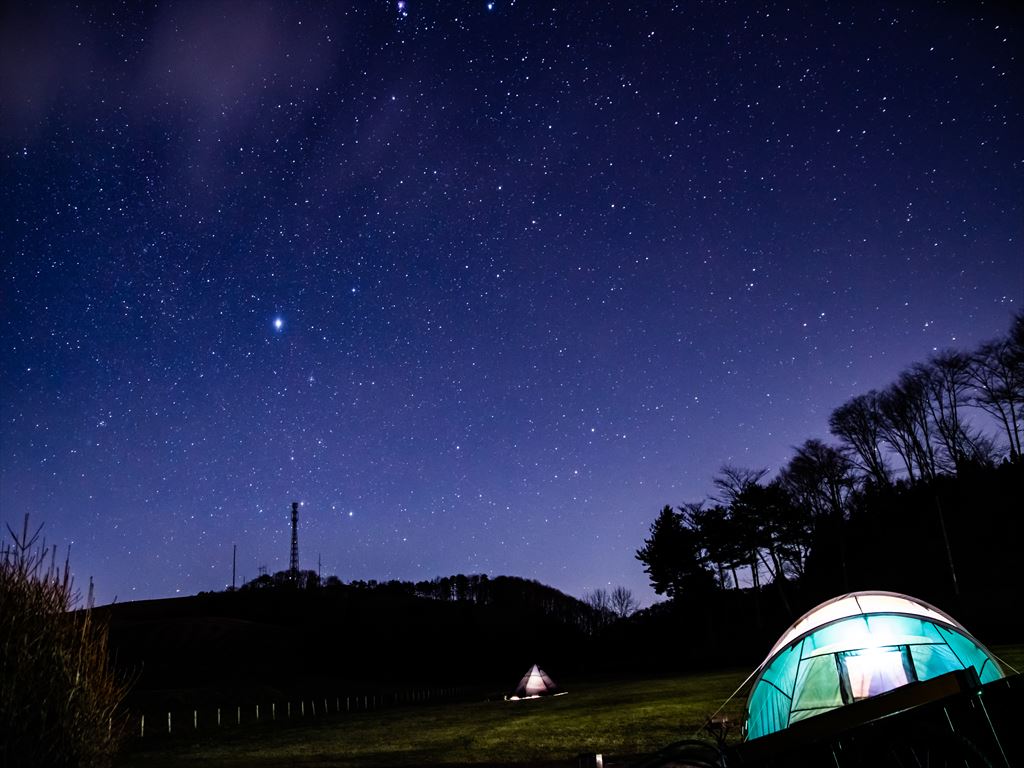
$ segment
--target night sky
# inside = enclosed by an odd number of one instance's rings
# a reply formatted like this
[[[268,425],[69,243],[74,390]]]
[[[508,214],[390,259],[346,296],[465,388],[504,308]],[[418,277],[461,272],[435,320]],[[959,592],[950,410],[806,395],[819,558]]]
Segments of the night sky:
[[[80,587],[95,578],[97,602],[190,594],[231,584],[232,544],[238,544],[238,579],[288,568],[291,500],[300,500],[300,566],[349,580],[425,579],[462,572],[531,577],[578,596],[597,587],[630,586],[646,605],[655,598],[634,555],[661,506],[702,499],[722,463],[777,471],[805,438],[826,437],[829,412],[853,395],[889,384],[902,369],[950,346],[965,350],[1005,332],[1024,302],[1021,17],[1010,3],[827,3],[406,2],[155,2],[5,9],[0,26],[0,521],[19,526],[26,511],[70,557]]]

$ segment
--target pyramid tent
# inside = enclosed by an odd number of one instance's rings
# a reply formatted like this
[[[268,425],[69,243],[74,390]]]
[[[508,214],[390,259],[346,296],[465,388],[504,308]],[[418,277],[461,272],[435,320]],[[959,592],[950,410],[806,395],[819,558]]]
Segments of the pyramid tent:
[[[513,694],[519,698],[552,694],[557,691],[557,687],[550,677],[535,664],[526,673],[515,690]]]
[[[983,684],[1004,676],[995,658],[952,617],[925,602],[901,594],[886,592],[855,592],[826,601],[800,618],[783,634],[756,671],[747,704],[747,739],[753,739],[789,727],[793,723],[916,681],[927,680],[948,672],[973,667]]]

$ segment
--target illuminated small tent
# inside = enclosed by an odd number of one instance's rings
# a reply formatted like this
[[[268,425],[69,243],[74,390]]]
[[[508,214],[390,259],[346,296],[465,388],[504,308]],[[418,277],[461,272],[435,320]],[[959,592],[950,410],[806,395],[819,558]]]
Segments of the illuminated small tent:
[[[535,664],[527,672],[522,679],[514,692],[514,696],[522,698],[536,696],[552,694],[557,691],[557,687],[548,675]]]
[[[753,739],[783,729],[799,721],[913,682],[927,680],[951,671],[974,667],[982,683],[1004,676],[994,657],[953,618],[925,602],[900,594],[885,592],[856,592],[826,601],[803,616],[784,633],[755,673],[755,680],[747,702],[747,739]]]

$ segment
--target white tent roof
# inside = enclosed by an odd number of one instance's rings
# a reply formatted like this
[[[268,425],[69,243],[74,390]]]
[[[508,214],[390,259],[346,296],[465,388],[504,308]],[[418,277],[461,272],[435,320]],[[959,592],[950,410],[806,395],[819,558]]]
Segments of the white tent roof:
[[[878,591],[864,591],[842,595],[819,605],[800,618],[780,638],[772,648],[762,665],[766,663],[780,651],[794,641],[817,628],[841,619],[863,614],[887,613],[908,615],[921,617],[965,631],[959,623],[947,614],[923,601],[897,593]]]
[[[871,591],[842,595],[819,605],[795,622],[781,637],[752,677],[756,678],[747,701],[747,739],[755,739],[786,728],[795,723],[915,682],[926,681],[952,671],[974,668],[982,684],[1004,676],[996,659],[951,616],[921,600],[896,593]]]
[[[548,693],[552,693],[557,687],[548,675],[535,664],[526,673],[515,690],[515,694],[519,696],[535,696]]]

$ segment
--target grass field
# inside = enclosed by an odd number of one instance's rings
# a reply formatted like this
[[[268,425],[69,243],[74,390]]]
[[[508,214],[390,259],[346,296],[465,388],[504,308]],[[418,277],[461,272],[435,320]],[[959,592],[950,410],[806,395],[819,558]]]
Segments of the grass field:
[[[167,768],[206,765],[234,768],[332,768],[401,766],[571,766],[579,753],[603,753],[606,762],[652,752],[674,741],[695,736],[708,716],[720,707],[751,671],[745,669],[664,679],[567,683],[568,695],[520,702],[484,701],[398,708],[333,716],[302,726],[260,726],[226,730],[191,744],[169,743],[124,754],[118,768]],[[1024,671],[1024,645],[993,647],[994,653],[1013,668]],[[737,738],[745,696],[741,693],[722,711],[736,727],[731,734]]]
[[[693,736],[745,678],[749,669],[667,679],[566,683],[567,695],[518,702],[486,701],[390,709],[328,717],[311,725],[271,728],[256,727],[229,731],[193,745],[168,745],[159,751],[148,750],[126,754],[119,764],[122,768],[208,765],[262,768],[316,768],[361,766],[522,765],[559,765],[585,752],[624,756],[652,752],[669,743]],[[740,696],[725,709],[731,721],[739,724],[743,701]]]

